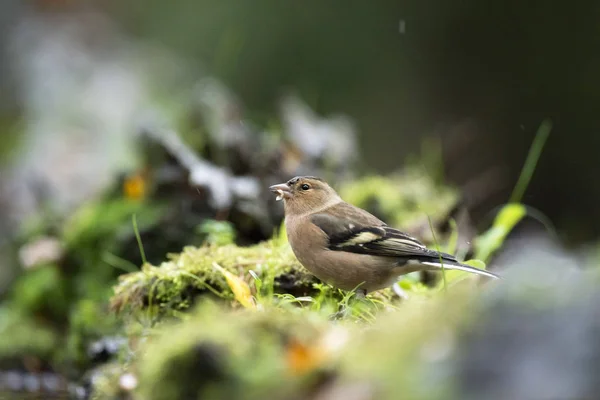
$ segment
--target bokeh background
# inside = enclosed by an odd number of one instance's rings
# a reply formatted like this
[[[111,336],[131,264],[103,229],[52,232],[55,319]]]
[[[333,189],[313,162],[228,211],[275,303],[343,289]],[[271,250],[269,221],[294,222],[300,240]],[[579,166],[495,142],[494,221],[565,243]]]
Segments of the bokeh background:
[[[522,201],[539,218],[528,218],[518,225],[503,249],[523,264],[543,258],[542,264],[572,266],[576,257],[599,248],[600,205],[600,118],[600,3],[590,0],[567,3],[538,0],[491,2],[477,1],[283,1],[129,0],[4,0],[0,6],[0,300],[0,333],[12,332],[23,316],[35,316],[28,332],[36,332],[50,320],[49,337],[65,337],[70,358],[106,332],[85,332],[95,314],[80,311],[104,307],[119,273],[105,267],[109,264],[134,270],[142,263],[129,217],[133,210],[141,212],[140,228],[149,261],[157,263],[186,244],[202,243],[195,226],[207,218],[231,219],[246,245],[268,238],[282,217],[265,188],[290,171],[321,172],[326,154],[339,171],[327,177],[341,182],[367,175],[385,175],[402,170],[410,162],[424,165],[440,183],[457,188],[475,231],[487,230],[498,208],[508,202],[540,125],[549,120],[552,128]],[[144,174],[139,182],[129,176],[145,165],[162,169],[152,177],[157,188],[151,198],[166,203],[169,212],[106,201],[125,179],[126,195],[143,197]],[[38,360],[53,359],[42,351],[56,347],[50,338],[34,363],[0,359],[0,379],[3,366],[25,365],[24,370],[53,370]],[[215,165],[226,165],[234,178],[195,159],[162,128],[180,133],[185,144]],[[555,236],[559,241],[530,247],[509,242],[534,235]],[[57,263],[59,272],[35,272],[27,279],[37,257]],[[140,142],[144,135],[161,144],[162,150]],[[170,145],[180,157],[176,162],[163,153]],[[94,343],[104,355],[115,342]],[[191,164],[201,171],[190,179],[199,185],[187,184]],[[279,152],[281,136],[295,144]],[[97,250],[107,248],[119,257],[108,259]],[[69,365],[77,380],[83,366]],[[555,242],[572,251],[566,258]],[[50,241],[34,241],[39,233]],[[505,345],[501,334],[497,349]]]
[[[262,124],[277,113],[277,101],[285,91],[296,91],[318,114],[344,113],[356,122],[366,170],[389,171],[400,167],[407,156],[421,148],[423,136],[434,135],[442,138],[447,178],[466,188],[477,187],[476,179],[494,182],[493,189],[478,205],[481,215],[508,198],[538,125],[546,117],[553,121],[553,130],[524,201],[548,215],[570,243],[593,239],[598,235],[600,188],[596,183],[599,165],[596,154],[600,144],[597,115],[600,29],[597,23],[600,7],[596,2],[584,0],[570,5],[540,1],[523,2],[511,1],[493,5],[473,0],[458,3],[406,1],[364,2],[308,2],[289,4],[273,1],[237,2],[179,1],[176,5],[159,1],[5,1],[2,5],[1,27],[3,52],[1,75],[3,154],[11,153],[13,161],[27,151],[15,153],[16,140],[25,148],[44,118],[54,118],[80,96],[88,96],[87,112],[106,113],[125,131],[127,106],[132,109],[147,99],[141,79],[147,79],[166,96],[174,98],[190,82],[204,74],[219,78],[244,101],[252,120]],[[75,124],[96,124],[88,117],[74,114]],[[96,126],[99,135],[110,135],[108,127]],[[104,104],[116,110],[89,110]],[[19,120],[25,129],[12,129]]]

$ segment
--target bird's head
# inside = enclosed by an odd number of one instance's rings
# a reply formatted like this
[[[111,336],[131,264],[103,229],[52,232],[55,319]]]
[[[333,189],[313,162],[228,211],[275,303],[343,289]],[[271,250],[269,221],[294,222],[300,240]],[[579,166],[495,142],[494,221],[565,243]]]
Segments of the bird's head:
[[[269,188],[272,192],[277,193],[277,200],[283,200],[285,208],[286,215],[290,214],[297,215],[304,214],[320,210],[342,201],[334,189],[329,186],[326,182],[319,178],[310,176],[299,176],[291,179],[285,183],[274,185]]]

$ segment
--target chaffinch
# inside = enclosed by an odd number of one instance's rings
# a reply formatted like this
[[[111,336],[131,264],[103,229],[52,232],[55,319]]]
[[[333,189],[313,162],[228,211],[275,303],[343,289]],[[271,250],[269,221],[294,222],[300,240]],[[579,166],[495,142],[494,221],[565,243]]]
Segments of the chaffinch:
[[[277,200],[284,200],[285,223],[288,239],[295,256],[304,267],[322,281],[343,290],[355,290],[361,296],[393,285],[401,275],[417,271],[441,269],[440,258],[445,269],[452,270],[460,270],[493,278],[499,278],[495,274],[460,263],[454,256],[429,249],[416,239],[388,225],[370,213],[343,201],[333,188],[320,178],[309,176],[291,178],[287,183],[270,186],[271,191],[277,193]]]

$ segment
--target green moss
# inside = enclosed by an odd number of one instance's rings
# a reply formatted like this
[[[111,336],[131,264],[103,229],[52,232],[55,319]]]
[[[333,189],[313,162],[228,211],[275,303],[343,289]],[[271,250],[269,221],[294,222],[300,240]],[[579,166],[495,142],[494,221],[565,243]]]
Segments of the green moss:
[[[200,247],[186,247],[180,254],[171,254],[168,260],[158,266],[144,265],[141,271],[121,276],[111,302],[112,308],[119,312],[124,310],[137,311],[148,308],[152,313],[162,314],[187,309],[199,294],[208,294],[224,299],[233,299],[233,295],[223,275],[214,267],[215,263],[249,283],[254,280],[250,270],[264,282],[273,282],[275,292],[284,292],[278,282],[284,277],[292,281],[292,285],[301,291],[310,292],[314,277],[304,270],[294,256],[286,241],[280,237],[249,247],[241,247],[233,244],[219,245],[209,243]]]
[[[280,309],[271,309],[260,312],[248,310],[232,310],[204,301],[186,322],[164,327],[148,338],[145,344],[139,351],[141,355],[134,368],[139,372],[140,394],[143,399],[198,399],[203,398],[252,399],[256,398],[285,399],[294,398],[309,390],[322,379],[322,374],[331,364],[333,358],[325,357],[328,361],[321,361],[320,356],[325,356],[326,349],[321,349],[318,344],[333,327],[328,321],[317,314],[297,309],[293,312],[285,312]]]
[[[339,380],[335,385],[344,386],[357,382],[368,382],[377,393],[375,398],[384,400],[401,398],[431,400],[457,398],[452,396],[455,382],[454,376],[441,374],[440,365],[454,355],[457,339],[480,315],[478,300],[481,296],[480,289],[465,284],[443,295],[439,293],[435,296],[412,296],[411,300],[401,305],[397,312],[379,315],[376,322],[360,334],[354,333],[352,340],[339,363]],[[432,370],[440,375],[432,374]]]
[[[478,290],[474,285],[449,281],[448,291],[428,287],[407,276],[400,285],[410,298],[396,305],[390,289],[380,291],[361,301],[352,301],[341,292],[320,283],[301,267],[290,248],[283,229],[270,240],[248,247],[233,245],[235,235],[227,224],[210,222],[200,229],[207,236],[206,244],[200,247],[188,246],[159,265],[145,264],[141,270],[121,276],[111,301],[112,308],[119,312],[127,311],[135,316],[129,323],[142,328],[130,336],[130,342],[141,343],[140,347],[133,346],[131,364],[105,376],[104,385],[96,385],[97,398],[114,398],[123,395],[117,389],[116,377],[122,372],[133,373],[140,383],[135,395],[145,399],[246,398],[297,399],[310,398],[338,387],[348,387],[365,381],[376,398],[397,398],[400,389],[409,398],[442,398],[452,391],[452,381],[430,386],[421,383],[428,378],[428,346],[448,344],[472,317],[469,307],[477,303],[471,295]],[[428,227],[427,214],[435,223],[441,221],[456,204],[459,195],[453,190],[441,187],[419,170],[412,169],[391,178],[369,177],[345,185],[339,191],[347,201],[374,211],[391,224],[404,228],[424,223]],[[239,307],[225,278],[215,265],[220,266],[245,282],[253,291],[258,307],[246,309]],[[350,312],[342,321],[332,322],[327,319],[340,304],[349,306]],[[302,292],[292,295],[281,277],[288,277]],[[148,326],[140,316],[151,316]],[[298,298],[307,294],[312,298]]]
[[[325,314],[302,308],[285,308],[266,306],[262,310],[235,309],[207,300],[200,302],[187,316],[183,322],[164,322],[141,340],[142,345],[135,350],[135,361],[124,371],[134,374],[140,384],[135,394],[144,399],[199,399],[203,398],[252,399],[298,399],[315,398],[331,390],[366,385],[373,394],[370,398],[393,399],[398,397],[431,399],[446,398],[452,393],[454,381],[437,380],[434,385],[423,385],[435,364],[452,355],[456,339],[477,317],[479,289],[469,286],[462,286],[445,295],[431,296],[414,296],[394,312],[380,313],[372,324],[354,323],[349,320],[334,322],[327,319]],[[105,390],[113,392],[117,384],[107,385]]]

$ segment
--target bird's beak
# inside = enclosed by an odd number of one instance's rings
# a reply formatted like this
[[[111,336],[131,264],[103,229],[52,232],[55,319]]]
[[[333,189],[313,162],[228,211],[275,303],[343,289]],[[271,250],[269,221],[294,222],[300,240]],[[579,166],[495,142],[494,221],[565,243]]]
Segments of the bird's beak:
[[[269,188],[272,192],[277,193],[277,197],[276,200],[278,201],[284,199],[286,199],[292,197],[292,194],[290,188],[287,184],[279,184],[271,186]]]

